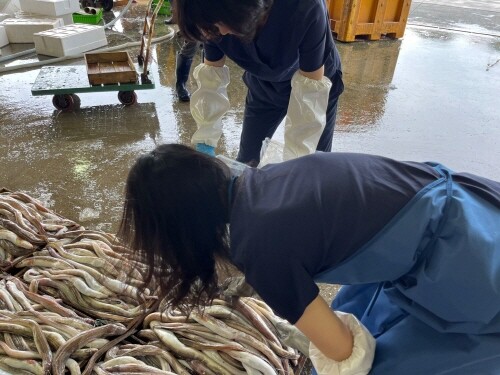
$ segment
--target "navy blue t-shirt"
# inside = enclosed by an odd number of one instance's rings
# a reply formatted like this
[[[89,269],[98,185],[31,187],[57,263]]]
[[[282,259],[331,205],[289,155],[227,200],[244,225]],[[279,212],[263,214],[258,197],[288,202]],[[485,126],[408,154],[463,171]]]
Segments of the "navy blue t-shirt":
[[[325,64],[325,76],[331,78],[340,67],[340,59],[332,37],[329,18],[324,0],[274,0],[269,16],[265,24],[259,32],[254,41],[246,43],[232,35],[226,35],[215,42],[209,42],[205,44],[205,58],[210,61],[218,61],[225,55],[248,72],[263,80],[274,82],[288,81],[299,68],[306,72],[315,71]]]
[[[334,266],[354,253],[372,238],[425,186],[440,177],[433,168],[423,163],[401,162],[378,156],[350,153],[318,153],[258,169],[248,168],[236,183],[230,223],[231,247],[233,262],[245,275],[247,281],[266,302],[281,316],[293,323],[299,319],[308,305],[316,298],[319,292],[314,276]]]

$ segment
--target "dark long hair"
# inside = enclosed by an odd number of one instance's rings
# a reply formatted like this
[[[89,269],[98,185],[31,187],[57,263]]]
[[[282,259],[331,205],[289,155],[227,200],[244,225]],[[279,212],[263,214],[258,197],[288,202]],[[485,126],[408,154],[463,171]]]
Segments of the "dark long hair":
[[[227,188],[230,177],[230,171],[224,163],[215,158],[196,151],[189,147],[176,144],[165,144],[138,158],[129,173],[126,183],[124,209],[118,232],[118,236],[123,243],[134,251],[138,260],[146,264],[148,270],[145,276],[145,286],[154,285],[158,288],[160,298],[165,298],[166,306],[188,311],[193,307],[206,305],[216,296],[218,283],[217,263],[229,260],[228,223],[228,207]]]
[[[175,0],[174,13],[174,17],[179,27],[181,33],[187,38],[192,40],[205,41],[216,39],[221,37],[215,23],[221,23],[228,27],[240,38],[245,41],[249,41],[253,40],[258,30],[266,20],[274,0]]]

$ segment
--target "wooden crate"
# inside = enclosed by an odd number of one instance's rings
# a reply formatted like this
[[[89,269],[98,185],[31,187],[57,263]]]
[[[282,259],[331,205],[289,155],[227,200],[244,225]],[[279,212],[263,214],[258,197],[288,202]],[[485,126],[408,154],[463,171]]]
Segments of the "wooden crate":
[[[127,83],[136,83],[138,79],[138,74],[128,53],[124,51],[120,51],[118,52],[86,53],[85,56],[88,78],[91,85],[93,85]]]
[[[392,38],[401,38],[404,34],[411,3],[411,0],[327,0],[327,4],[330,16],[332,31],[338,41],[349,42],[353,41],[358,37],[363,37],[370,40],[379,40],[382,35]]]

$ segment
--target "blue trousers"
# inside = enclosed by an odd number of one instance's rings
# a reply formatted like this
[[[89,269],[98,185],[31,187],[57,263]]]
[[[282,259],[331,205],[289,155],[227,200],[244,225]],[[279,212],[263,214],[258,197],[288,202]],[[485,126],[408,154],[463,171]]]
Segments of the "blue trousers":
[[[370,375],[379,375],[498,375],[500,371],[500,333],[484,334],[472,334],[440,332],[426,324],[414,316],[410,315],[391,302],[382,289],[376,297],[378,284],[368,284],[360,286],[343,286],[336,297],[332,304],[332,309],[352,313],[365,324],[376,338],[377,344],[374,363]],[[374,298],[378,299],[374,305],[370,305]]]

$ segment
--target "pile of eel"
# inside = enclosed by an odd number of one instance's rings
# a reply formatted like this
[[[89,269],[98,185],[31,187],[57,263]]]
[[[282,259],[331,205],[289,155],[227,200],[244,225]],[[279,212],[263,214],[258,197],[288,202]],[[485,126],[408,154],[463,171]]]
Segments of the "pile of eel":
[[[276,326],[284,322],[263,302],[257,298],[246,297],[234,298],[230,301],[215,299],[211,305],[185,314],[175,310],[165,309],[154,293],[142,287],[145,265],[134,262],[112,234],[87,229],[75,222],[57,214],[26,194],[0,189],[0,343],[0,374],[75,375],[161,374],[252,375],[299,374],[306,359],[300,352],[281,343]]]

